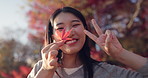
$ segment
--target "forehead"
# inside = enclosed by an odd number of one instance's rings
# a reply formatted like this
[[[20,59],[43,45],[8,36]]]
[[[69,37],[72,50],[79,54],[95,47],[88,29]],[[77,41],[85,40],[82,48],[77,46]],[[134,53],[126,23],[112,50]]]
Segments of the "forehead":
[[[80,20],[80,19],[76,17],[76,16],[71,13],[62,13],[64,12],[60,13],[60,14],[56,16],[56,19],[55,17],[53,24],[54,22],[54,25],[58,23],[64,23],[69,22],[73,20]]]

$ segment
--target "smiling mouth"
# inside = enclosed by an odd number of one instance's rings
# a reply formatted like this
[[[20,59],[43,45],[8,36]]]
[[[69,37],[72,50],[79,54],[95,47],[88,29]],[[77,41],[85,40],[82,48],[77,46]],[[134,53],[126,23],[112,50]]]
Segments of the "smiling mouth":
[[[67,40],[65,43],[66,44],[73,44],[77,42],[78,40],[79,39],[75,39],[71,40]]]

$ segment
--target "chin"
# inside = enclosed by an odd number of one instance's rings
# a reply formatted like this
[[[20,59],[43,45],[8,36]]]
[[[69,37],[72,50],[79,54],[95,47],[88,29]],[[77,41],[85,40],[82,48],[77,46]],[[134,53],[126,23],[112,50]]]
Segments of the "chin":
[[[70,47],[64,48],[64,47],[60,49],[66,54],[76,54],[82,49],[79,47],[80,48],[76,47],[71,48],[73,47],[68,48]]]

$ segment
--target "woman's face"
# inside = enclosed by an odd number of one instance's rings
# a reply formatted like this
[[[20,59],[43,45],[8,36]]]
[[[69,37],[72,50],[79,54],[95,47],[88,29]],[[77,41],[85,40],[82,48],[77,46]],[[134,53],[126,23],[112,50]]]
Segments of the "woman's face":
[[[83,23],[80,21],[81,20],[72,14],[70,13],[59,13],[61,14],[57,15],[53,22],[54,23],[53,25],[54,39],[56,42],[61,40],[61,38],[59,38],[59,31],[61,34],[63,29],[65,29],[66,32],[70,30],[71,30],[71,32],[68,37],[69,38],[71,38],[71,40],[67,40],[64,45],[60,48],[65,54],[75,54],[79,52],[83,46],[84,45],[86,36],[85,35],[83,31],[84,29]]]

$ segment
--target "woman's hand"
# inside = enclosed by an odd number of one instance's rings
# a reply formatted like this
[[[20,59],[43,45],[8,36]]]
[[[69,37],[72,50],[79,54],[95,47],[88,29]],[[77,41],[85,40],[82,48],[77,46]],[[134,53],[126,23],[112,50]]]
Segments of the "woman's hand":
[[[59,65],[57,61],[59,59],[57,58],[59,47],[62,47],[60,46],[64,45],[64,41],[58,41],[60,42],[52,43],[46,46],[41,50],[42,58],[43,61],[41,69],[38,71],[35,77],[36,78],[53,78],[54,73],[56,70],[56,69],[58,66]]]
[[[109,55],[115,58],[117,57],[119,53],[121,53],[124,49],[123,50],[122,46],[114,34],[114,33],[109,30],[107,30],[104,34],[98,25],[97,24],[95,20],[93,19],[92,18],[92,23],[96,31],[99,36],[100,37],[98,37],[86,30],[84,30],[84,33],[88,36],[100,46],[101,48],[102,49]]]
[[[64,43],[64,41],[58,41],[60,42],[52,43],[44,47],[41,52],[42,56],[43,63],[42,68],[45,70],[55,71],[55,70],[59,64],[58,64],[57,60],[59,59],[57,58],[59,47],[63,45]]]
[[[93,18],[92,23],[96,31],[99,36],[100,37],[98,37],[86,30],[84,30],[84,33],[87,35],[101,47],[106,53],[114,58],[120,62],[136,70],[139,69],[145,65],[147,61],[147,59],[143,57],[133,53],[134,52],[130,52],[124,49],[114,34],[114,33],[108,30],[104,33],[106,34],[103,34],[101,30],[97,24],[96,23],[94,19]]]

